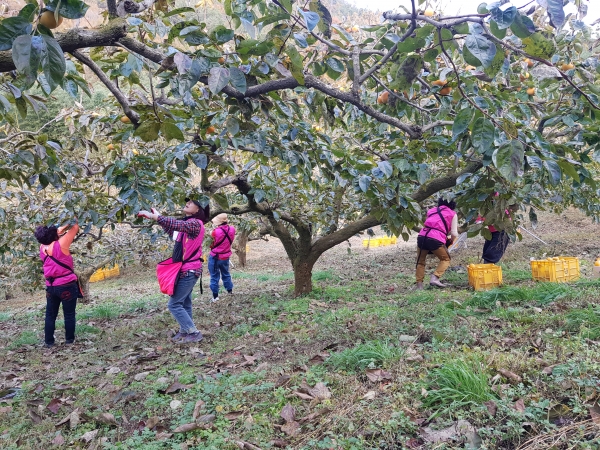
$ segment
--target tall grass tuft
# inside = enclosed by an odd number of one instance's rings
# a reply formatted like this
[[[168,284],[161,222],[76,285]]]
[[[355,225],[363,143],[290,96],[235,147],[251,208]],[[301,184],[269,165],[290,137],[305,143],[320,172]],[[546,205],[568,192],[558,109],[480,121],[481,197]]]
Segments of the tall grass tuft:
[[[327,362],[335,368],[352,372],[367,368],[382,368],[388,363],[398,359],[403,355],[404,351],[400,348],[392,346],[386,341],[370,341],[331,355]]]
[[[506,286],[487,291],[476,292],[473,297],[465,302],[465,306],[470,306],[480,308],[492,309],[496,308],[498,302],[506,304],[523,304],[532,303],[544,305],[563,298],[573,298],[578,294],[575,290],[567,285],[552,283],[539,283],[531,287],[524,287]]]
[[[433,416],[439,415],[447,410],[461,408],[470,405],[480,405],[484,402],[493,399],[495,397],[488,383],[488,375],[479,367],[474,364],[459,360],[448,363],[439,368],[434,370],[430,375],[427,386],[428,395],[424,397],[423,402],[425,406],[437,409]]]
[[[600,308],[594,308],[590,306],[586,309],[578,309],[572,310],[565,315],[565,329],[570,332],[581,333],[583,337],[594,340],[600,338]]]

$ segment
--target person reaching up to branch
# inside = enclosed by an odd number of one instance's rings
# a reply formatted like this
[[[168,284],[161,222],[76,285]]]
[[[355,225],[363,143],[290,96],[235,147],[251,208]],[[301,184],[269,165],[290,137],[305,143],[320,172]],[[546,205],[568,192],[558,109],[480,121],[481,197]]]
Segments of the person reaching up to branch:
[[[169,310],[179,325],[179,330],[172,339],[175,343],[190,343],[199,342],[204,338],[196,327],[192,317],[192,292],[195,285],[202,272],[202,244],[205,232],[204,224],[208,218],[208,207],[203,208],[200,202],[186,198],[186,203],[183,209],[184,217],[180,219],[160,215],[156,209],[152,208],[152,211],[140,211],[138,215],[156,221],[175,241],[172,258],[174,263],[182,262],[173,292],[169,300],[168,306]]]
[[[229,270],[229,260],[232,253],[231,248],[233,242],[235,238],[235,227],[228,224],[228,219],[227,214],[223,213],[213,217],[212,222],[215,227],[211,234],[213,240],[209,257],[208,266],[210,274],[210,286],[213,296],[211,302],[217,302],[219,299],[219,280],[222,278],[224,286],[228,293],[232,294],[234,288]]]
[[[33,234],[40,244],[40,257],[43,263],[43,270],[46,286],[46,308],[44,332],[45,336],[45,347],[49,348],[55,346],[55,336],[54,336],[56,321],[61,304],[63,311],[65,327],[65,344],[73,344],[75,340],[76,316],[75,314],[77,299],[83,297],[74,268],[73,258],[70,252],[70,247],[79,229],[78,224],[68,225],[59,227],[53,226],[38,226]]]
[[[423,284],[425,273],[426,258],[429,253],[433,253],[439,260],[439,264],[430,279],[430,285],[437,287],[447,287],[439,280],[450,265],[450,256],[447,247],[458,238],[458,222],[457,215],[455,211],[456,203],[440,197],[437,206],[428,210],[426,219],[423,228],[420,232],[417,239],[417,245],[418,249],[417,253],[416,274],[417,289],[423,289]]]

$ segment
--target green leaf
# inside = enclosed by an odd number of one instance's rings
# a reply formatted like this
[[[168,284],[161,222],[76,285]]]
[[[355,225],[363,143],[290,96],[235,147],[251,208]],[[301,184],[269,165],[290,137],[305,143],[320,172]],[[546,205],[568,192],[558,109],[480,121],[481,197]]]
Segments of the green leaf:
[[[19,11],[18,16],[21,17],[25,18],[27,21],[32,22],[36,17],[38,10],[38,8],[37,4],[31,4],[31,3],[26,5]]]
[[[499,29],[507,29],[514,22],[515,18],[519,14],[515,6],[512,6],[503,11],[498,7],[490,9],[491,19],[496,22]]]
[[[230,79],[230,73],[229,69],[221,67],[213,67],[210,71],[208,78],[208,84],[209,88],[213,94],[217,94],[229,83]]]
[[[470,106],[459,111],[454,120],[452,128],[453,142],[461,134],[467,130],[472,119],[474,110]]]
[[[138,128],[135,130],[134,135],[139,137],[146,142],[154,141],[158,138],[160,129],[161,129],[161,124],[155,121],[151,120],[146,120],[140,124]]]
[[[288,46],[286,49],[286,53],[290,58],[292,65],[291,72],[295,79],[302,85],[304,85],[303,62],[302,57],[296,48],[292,46]],[[343,71],[343,64],[342,69]]]
[[[558,164],[564,173],[570,177],[574,180],[578,182],[580,181],[580,178],[578,173],[576,169],[573,164],[572,164],[567,161],[557,161]]]
[[[493,43],[483,36],[478,34],[468,34],[465,39],[465,46],[476,59],[480,61],[480,64],[473,64],[477,66],[482,65],[487,68],[492,62],[496,54],[496,47]]]
[[[552,160],[543,160],[543,164],[547,171],[549,175],[549,180],[552,185],[558,185],[562,177],[562,172],[560,167],[556,161]]]
[[[317,25],[320,20],[319,16],[316,12],[299,10],[301,11],[300,12],[304,17],[306,25],[309,31],[312,31]]]
[[[69,19],[76,19],[84,17],[89,7],[89,6],[82,1],[78,0],[51,0],[45,4],[45,9],[54,12],[58,8],[58,13],[62,16]]]
[[[345,68],[344,64],[339,60],[336,58],[331,57],[326,60],[326,64],[334,71],[340,73],[344,72]]]
[[[233,117],[230,117],[226,120],[225,125],[229,133],[233,136],[234,136],[239,132],[240,126],[239,128],[239,123],[237,119]]]
[[[223,26],[220,25],[215,28],[211,34],[212,39],[213,39],[218,43],[222,44],[227,42],[233,39],[234,35],[234,31]]]
[[[255,23],[256,25],[261,24],[264,26],[274,23],[285,21],[290,19],[290,15],[284,12],[283,12],[275,14],[266,16],[265,16],[256,20]]]
[[[194,8],[190,7],[180,7],[166,13],[163,17],[165,18],[180,14],[183,14],[189,12],[195,12]]]
[[[535,32],[535,25],[532,20],[528,17],[524,15],[518,14],[510,28],[513,33],[518,37],[522,39],[528,37]]]
[[[498,169],[503,177],[510,182],[516,182],[523,176],[524,170],[524,151],[523,146],[520,141],[512,140],[503,145],[494,152],[493,159],[494,164]]]
[[[196,153],[190,153],[189,155],[196,166],[201,169],[205,169],[207,166],[208,162],[208,158],[206,154]]]
[[[393,83],[398,87],[399,90],[404,90],[410,87],[412,83],[420,73],[423,66],[423,58],[419,55],[410,55],[405,59],[403,60],[398,69]]]
[[[540,58],[548,59],[552,57],[556,51],[554,43],[550,40],[545,38],[540,32],[537,32],[522,40],[522,41],[525,46],[525,51],[529,54],[534,56]]]
[[[233,87],[242,93],[245,93],[247,88],[246,77],[244,73],[239,69],[235,67],[229,68],[230,76],[230,82]]]
[[[18,37],[13,41],[12,52],[12,58],[18,73],[24,77],[24,81],[26,88],[31,87],[35,82],[37,78],[37,72],[43,57],[44,57],[45,45],[41,36],[35,36],[23,35]]]
[[[472,143],[474,148],[481,154],[485,153],[492,147],[494,140],[495,127],[491,121],[483,117],[479,117],[475,122],[473,127],[472,134]]]
[[[561,29],[565,21],[565,16],[563,6],[563,0],[546,0],[547,6],[547,11],[550,18],[550,22],[553,27],[557,29]]]
[[[498,25],[494,20],[490,21],[490,30],[493,35],[499,39],[503,39],[505,38],[507,33],[507,29],[505,28],[502,29],[498,27]]]
[[[360,188],[363,192],[367,192],[369,188],[371,180],[371,177],[370,177],[366,175],[361,175],[358,182]]]
[[[21,35],[29,35],[32,30],[32,24],[25,17],[19,16],[5,18],[0,24],[0,51],[10,50],[13,46],[13,43],[16,38]]]
[[[167,141],[174,139],[181,141],[183,141],[184,137],[183,133],[179,127],[175,123],[166,121],[162,123],[160,128],[161,132]]]
[[[52,90],[54,90],[57,86],[61,85],[66,69],[66,63],[63,51],[59,44],[54,38],[42,34],[42,37],[46,48],[41,63],[44,75]]]
[[[498,45],[496,45],[496,54],[490,65],[484,69],[485,74],[490,78],[494,78],[501,69],[503,65],[505,60],[505,56],[502,48]]]
[[[181,30],[179,34],[179,37],[184,39],[188,44],[193,45],[203,45],[209,43],[210,41],[207,34],[202,31],[201,27],[197,26],[188,26]]]

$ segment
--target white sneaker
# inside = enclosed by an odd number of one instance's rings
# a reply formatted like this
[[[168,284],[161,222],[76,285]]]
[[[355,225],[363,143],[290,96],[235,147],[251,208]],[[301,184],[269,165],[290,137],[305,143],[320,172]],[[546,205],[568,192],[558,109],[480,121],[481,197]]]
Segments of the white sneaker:
[[[214,298],[210,299],[210,303],[215,303],[219,301],[219,297]]]

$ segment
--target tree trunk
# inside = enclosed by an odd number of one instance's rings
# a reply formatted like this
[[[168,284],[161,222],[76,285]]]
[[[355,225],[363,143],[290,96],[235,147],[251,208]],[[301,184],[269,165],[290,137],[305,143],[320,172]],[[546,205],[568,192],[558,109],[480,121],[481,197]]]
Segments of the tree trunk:
[[[90,288],[89,290],[90,283],[89,281],[93,272],[89,274],[88,274],[87,270],[85,273],[80,273],[78,276],[79,281],[81,289],[83,292],[83,297],[80,301],[83,303],[88,303],[90,299]]]
[[[246,248],[250,232],[251,231],[243,229],[236,237],[236,241],[235,252],[238,258],[238,262],[240,267],[242,268],[246,267]]]
[[[313,287],[312,282],[312,272],[316,259],[311,258],[303,260],[298,259],[293,265],[294,271],[294,296],[300,296],[308,294],[312,291]]]

